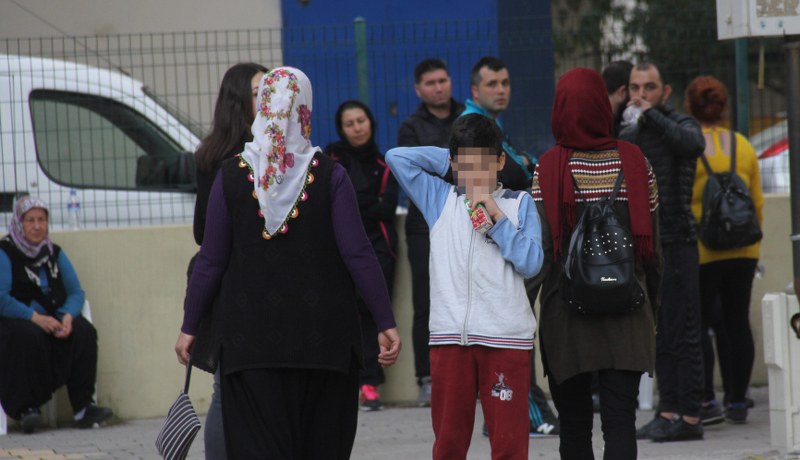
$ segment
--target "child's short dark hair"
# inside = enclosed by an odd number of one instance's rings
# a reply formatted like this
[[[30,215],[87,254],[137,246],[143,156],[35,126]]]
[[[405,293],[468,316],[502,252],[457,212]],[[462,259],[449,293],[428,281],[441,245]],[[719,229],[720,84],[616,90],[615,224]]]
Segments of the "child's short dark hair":
[[[458,149],[468,147],[488,148],[495,152],[498,157],[502,152],[502,134],[495,120],[482,115],[473,113],[459,117],[453,124],[449,140],[449,148],[451,158],[455,158],[458,153]]]

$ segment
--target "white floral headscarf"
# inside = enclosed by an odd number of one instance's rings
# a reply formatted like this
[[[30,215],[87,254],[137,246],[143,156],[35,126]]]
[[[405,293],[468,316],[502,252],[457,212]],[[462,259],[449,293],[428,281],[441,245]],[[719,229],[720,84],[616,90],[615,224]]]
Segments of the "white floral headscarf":
[[[253,141],[246,144],[241,157],[253,173],[254,190],[265,222],[265,231],[270,236],[281,230],[297,202],[303,194],[309,166],[318,147],[312,146],[310,141],[312,102],[312,87],[306,75],[298,69],[289,67],[278,67],[266,74],[259,85],[257,113],[252,127]]]

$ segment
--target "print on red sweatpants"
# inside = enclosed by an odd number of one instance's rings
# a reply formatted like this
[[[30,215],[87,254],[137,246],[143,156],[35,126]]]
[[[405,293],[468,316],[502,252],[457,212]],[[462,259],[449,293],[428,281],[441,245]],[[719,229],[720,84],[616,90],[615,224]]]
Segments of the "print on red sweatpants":
[[[465,459],[473,432],[476,406],[476,394],[480,398],[481,406],[489,433],[493,460],[506,459],[527,459],[529,442],[528,397],[530,382],[530,351],[492,348],[480,346],[465,347],[452,345],[430,347],[432,390],[432,421],[435,438],[433,453],[433,460]]]

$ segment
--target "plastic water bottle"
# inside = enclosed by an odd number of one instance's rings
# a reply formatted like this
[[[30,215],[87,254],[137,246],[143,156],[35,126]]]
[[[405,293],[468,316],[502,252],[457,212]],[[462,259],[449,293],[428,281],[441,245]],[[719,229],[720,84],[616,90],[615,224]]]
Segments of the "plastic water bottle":
[[[651,377],[645,372],[642,376],[640,381],[638,401],[639,401],[639,410],[652,410],[653,406],[653,378]]]
[[[642,114],[642,111],[640,107],[633,105],[626,107],[623,113],[622,118],[621,125],[625,126],[637,124]]]
[[[75,189],[71,189],[69,194],[69,198],[67,203],[68,219],[69,230],[78,230],[80,227],[80,203]]]

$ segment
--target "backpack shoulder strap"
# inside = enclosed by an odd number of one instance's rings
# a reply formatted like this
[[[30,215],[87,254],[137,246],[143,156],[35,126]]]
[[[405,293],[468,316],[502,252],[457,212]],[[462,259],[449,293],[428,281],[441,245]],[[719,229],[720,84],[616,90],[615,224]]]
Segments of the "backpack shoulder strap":
[[[731,177],[736,174],[736,144],[737,144],[734,130],[730,129],[731,145],[731,162],[730,175]]]
[[[714,174],[704,152],[700,154],[700,158],[708,176],[710,177]]]
[[[574,188],[578,195],[583,199],[583,195],[582,191],[578,185],[577,181],[575,177],[570,170],[570,176],[572,180]],[[567,168],[569,168],[569,164],[568,163]]]
[[[609,203],[612,204],[614,203],[621,188],[621,186],[624,176],[621,166],[613,189],[609,197]]]

